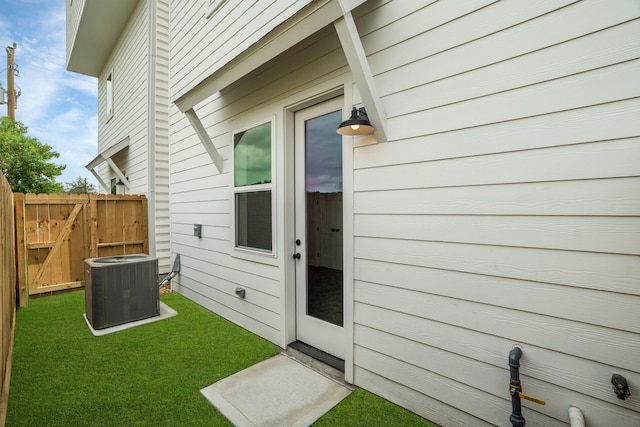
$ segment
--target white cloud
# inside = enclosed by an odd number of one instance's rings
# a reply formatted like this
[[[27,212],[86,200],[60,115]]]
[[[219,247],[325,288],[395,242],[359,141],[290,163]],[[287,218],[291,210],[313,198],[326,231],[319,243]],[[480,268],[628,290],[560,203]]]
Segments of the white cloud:
[[[15,61],[18,66],[19,74],[14,81],[21,91],[15,118],[28,126],[28,134],[51,146],[61,155],[57,162],[68,167],[58,181],[64,183],[72,181],[80,176],[96,183],[94,178],[84,167],[97,153],[97,79],[65,71],[66,55],[66,14],[64,1],[36,0],[9,0],[3,6],[3,15],[0,19],[0,44],[16,42]],[[0,79],[4,82],[6,77],[0,73]]]

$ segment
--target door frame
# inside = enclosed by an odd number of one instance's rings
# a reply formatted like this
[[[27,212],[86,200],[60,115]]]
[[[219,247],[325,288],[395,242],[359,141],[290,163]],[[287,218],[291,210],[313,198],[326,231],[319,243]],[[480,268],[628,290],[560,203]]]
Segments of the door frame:
[[[296,252],[295,239],[295,138],[294,125],[296,112],[342,95],[343,101],[342,114],[344,120],[348,119],[351,109],[352,94],[350,80],[346,78],[340,84],[320,93],[310,94],[305,97],[300,96],[297,101],[286,106],[283,111],[284,123],[283,135],[284,139],[284,186],[283,190],[285,211],[284,220],[284,243],[283,294],[282,305],[283,311],[282,348],[296,340],[295,263],[292,255]],[[354,355],[353,351],[354,341],[354,280],[353,173],[353,137],[343,136],[343,253],[344,318],[345,382],[354,383]]]
[[[344,325],[339,326],[307,314],[307,309],[309,298],[309,267],[311,256],[311,236],[319,237],[319,233],[308,229],[310,214],[308,207],[308,197],[306,183],[307,171],[305,167],[308,158],[307,134],[304,127],[306,121],[340,110],[340,120],[337,120],[336,126],[342,119],[343,102],[342,97],[337,97],[295,112],[296,126],[294,142],[294,149],[296,160],[294,167],[294,172],[296,176],[294,201],[296,218],[295,222],[296,234],[296,239],[301,239],[302,245],[295,250],[302,256],[295,262],[296,276],[296,339],[341,359],[344,358],[346,341]],[[339,255],[339,262],[342,270],[343,259],[342,248],[344,237],[342,233],[337,236],[340,248]],[[342,138],[336,133],[334,139],[340,143],[339,149],[341,154],[344,148]],[[344,214],[341,200],[339,215],[340,226],[341,232]],[[344,281],[342,280],[342,293],[344,294]],[[340,169],[342,178],[343,167],[341,163]],[[342,294],[342,303],[344,310],[344,303]],[[321,249],[315,247],[314,251]]]

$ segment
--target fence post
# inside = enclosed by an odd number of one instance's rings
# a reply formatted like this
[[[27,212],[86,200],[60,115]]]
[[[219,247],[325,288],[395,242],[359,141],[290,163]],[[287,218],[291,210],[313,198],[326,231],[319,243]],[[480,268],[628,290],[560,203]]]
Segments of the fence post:
[[[144,242],[143,245],[143,253],[150,254],[149,248],[149,244],[148,217],[149,214],[148,209],[148,201],[146,197],[142,197],[141,200],[141,216],[140,214],[142,229],[142,234]],[[151,214],[155,214],[155,212]]]
[[[11,189],[4,176],[0,174],[0,221],[0,426],[4,426],[8,404],[8,393],[11,374],[12,352],[14,344],[16,305],[16,296],[17,282],[15,248],[16,243],[14,202]]]
[[[91,211],[90,213],[91,205],[91,194],[86,194],[85,197],[86,203],[82,213],[83,214],[82,219],[81,225],[84,229],[83,250],[83,259],[91,258]]]
[[[90,245],[89,258],[94,258],[98,257],[98,232],[97,227],[98,205],[98,195],[89,195],[89,216],[90,240]]]
[[[15,226],[16,244],[17,283],[19,303],[20,307],[27,307],[28,303],[28,280],[26,270],[27,263],[26,254],[25,218],[25,205],[24,200],[26,196],[22,193],[14,193]]]

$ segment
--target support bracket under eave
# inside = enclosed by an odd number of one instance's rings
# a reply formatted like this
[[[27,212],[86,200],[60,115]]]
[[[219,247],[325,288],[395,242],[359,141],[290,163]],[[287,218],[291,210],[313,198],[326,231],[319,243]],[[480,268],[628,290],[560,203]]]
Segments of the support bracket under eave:
[[[223,159],[222,157],[213,143],[201,122],[195,111],[192,108],[185,111],[184,113],[188,119],[206,150],[217,169],[220,174],[223,170]]]
[[[100,184],[105,190],[106,191],[110,191],[110,187],[105,183],[97,172],[92,168],[93,169],[88,169]]]
[[[126,188],[129,188],[129,181],[115,163],[111,157],[129,146],[129,136],[100,153],[89,163],[85,166],[92,174],[106,191],[108,192],[112,189],[104,181],[95,170],[97,166],[106,161],[112,169],[124,184]]]
[[[110,157],[106,158],[106,160],[109,165],[123,183],[127,189],[129,188],[130,184],[127,178],[120,169],[111,158],[112,157]]]
[[[374,79],[356,26],[351,11],[344,12],[343,17],[335,21],[334,25],[351,71],[365,106],[369,120],[375,129],[374,133],[378,142],[387,142],[387,128],[386,117],[383,110],[382,103],[376,88]]]

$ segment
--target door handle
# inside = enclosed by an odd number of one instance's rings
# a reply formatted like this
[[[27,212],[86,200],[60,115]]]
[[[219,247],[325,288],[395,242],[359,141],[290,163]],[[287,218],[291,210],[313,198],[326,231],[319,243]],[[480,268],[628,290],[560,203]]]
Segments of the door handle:
[[[301,258],[301,254],[300,253],[296,253],[294,254],[293,254],[292,258],[298,260]]]

